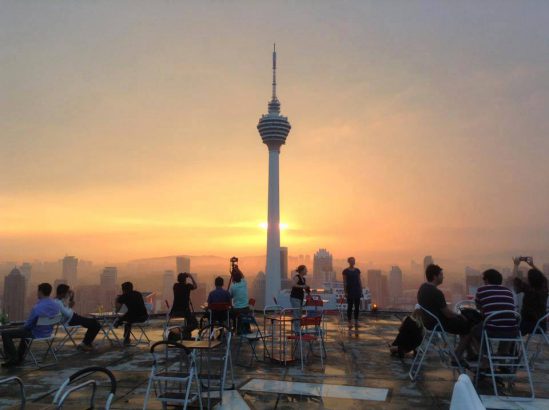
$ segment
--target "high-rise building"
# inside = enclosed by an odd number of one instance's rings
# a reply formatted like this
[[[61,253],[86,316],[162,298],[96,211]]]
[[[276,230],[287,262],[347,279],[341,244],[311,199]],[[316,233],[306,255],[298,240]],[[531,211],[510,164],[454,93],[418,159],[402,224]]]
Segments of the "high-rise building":
[[[423,262],[423,266],[424,272],[429,265],[434,264],[434,261],[432,256],[428,255],[429,256],[425,256]]]
[[[176,259],[176,272],[177,274],[182,273],[190,273],[191,271],[191,262],[189,257],[183,256],[177,256]]]
[[[66,280],[66,283],[70,286],[75,287],[77,284],[77,273],[78,259],[73,256],[66,256],[62,261],[62,278]]]
[[[170,307],[172,306],[173,302],[173,288],[175,281],[175,276],[173,270],[166,270],[163,275],[162,286],[162,302],[167,301]],[[165,308],[165,303],[162,307]]]
[[[272,299],[266,303],[265,297],[266,277],[264,272],[260,271],[256,276],[253,281],[252,286],[252,292],[251,292],[253,296],[256,300],[256,308],[260,309],[264,308],[266,304],[268,305],[274,303]]]
[[[287,280],[288,278],[288,247],[281,247],[280,250],[280,256],[281,276],[281,280]]]
[[[542,267],[543,273],[547,276],[549,276],[549,263],[544,263]]]
[[[32,264],[27,262],[23,262],[19,269],[21,273],[25,278],[27,280],[27,284],[29,284],[31,279]]]
[[[335,273],[333,267],[333,259],[332,254],[328,252],[325,248],[321,248],[314,254],[313,261],[313,285],[316,287],[322,287],[325,282],[331,282],[335,277]]]
[[[266,300],[269,301],[279,293],[281,284],[280,270],[280,224],[279,191],[279,157],[281,145],[285,144],[286,139],[290,131],[291,127],[287,117],[280,115],[280,103],[276,94],[276,48],[273,51],[273,67],[272,96],[271,100],[268,104],[268,113],[261,117],[257,126],[259,132],[263,142],[268,147],[269,157],[268,211],[266,276]]]
[[[24,311],[27,282],[26,278],[22,275],[19,269],[13,268],[9,274],[5,277],[4,282],[3,312],[8,315],[8,319],[11,321],[19,321],[25,319],[25,313]]]
[[[466,296],[474,296],[478,288],[483,285],[482,276],[480,271],[471,267],[467,266],[465,269],[465,288]]]
[[[381,270],[373,269],[367,270],[368,287],[370,290],[372,299],[372,303],[382,307],[383,304],[383,291],[382,274]]]
[[[392,266],[389,275],[389,287],[390,299],[393,304],[398,303],[399,298],[402,296],[402,288],[403,290],[402,283],[402,272],[399,266]]]
[[[112,309],[115,304],[116,297],[118,293],[117,284],[117,267],[105,267],[102,272],[100,276],[101,295],[100,302],[103,306],[106,311]]]
[[[76,305],[75,309],[82,315],[86,315],[90,313],[97,312],[101,305],[104,312],[109,310],[113,307],[103,305],[103,299],[100,285],[85,285],[77,288],[75,302],[76,300]]]

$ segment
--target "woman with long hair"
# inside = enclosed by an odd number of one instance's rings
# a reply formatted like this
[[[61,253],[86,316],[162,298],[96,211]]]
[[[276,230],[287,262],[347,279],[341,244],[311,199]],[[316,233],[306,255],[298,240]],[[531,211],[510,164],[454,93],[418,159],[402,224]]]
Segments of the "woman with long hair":
[[[299,265],[296,270],[296,274],[293,280],[293,284],[290,295],[290,304],[293,309],[293,315],[294,319],[292,323],[292,327],[295,333],[299,332],[300,325],[299,320],[301,318],[303,301],[305,296],[305,292],[310,293],[310,290],[306,283],[305,277],[307,273],[307,269],[305,265]]]

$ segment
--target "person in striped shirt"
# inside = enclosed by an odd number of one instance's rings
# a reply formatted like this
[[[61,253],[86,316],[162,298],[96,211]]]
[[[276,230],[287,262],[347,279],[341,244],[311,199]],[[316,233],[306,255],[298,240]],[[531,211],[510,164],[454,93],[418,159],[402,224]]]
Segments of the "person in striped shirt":
[[[506,287],[502,286],[502,276],[496,269],[488,269],[481,275],[485,285],[478,288],[475,298],[477,307],[485,318],[493,313],[503,311],[515,311],[515,304],[512,291]],[[513,314],[509,313],[487,322],[486,329],[489,335],[494,337],[503,336],[513,336],[517,334],[518,328],[518,324]],[[480,336],[481,329],[475,332]]]
[[[483,272],[482,277],[485,285],[478,288],[475,298],[476,304],[484,319],[493,313],[504,311],[515,311],[515,303],[512,291],[506,287],[502,286],[502,275],[496,269],[489,269]],[[507,313],[499,316],[487,322],[485,328],[489,337],[516,337],[519,331],[519,325],[515,317],[512,313]],[[480,343],[482,336],[483,323],[481,322],[473,327],[471,331],[471,338],[478,352],[480,349]],[[499,355],[508,355],[513,346],[512,342],[500,341],[497,351]]]

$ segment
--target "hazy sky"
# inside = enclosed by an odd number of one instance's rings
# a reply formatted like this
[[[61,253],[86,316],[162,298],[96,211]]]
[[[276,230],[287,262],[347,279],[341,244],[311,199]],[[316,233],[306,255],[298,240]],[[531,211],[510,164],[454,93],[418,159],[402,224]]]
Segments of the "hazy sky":
[[[124,260],[130,258],[177,254],[255,255],[265,253],[266,233],[259,225],[266,220],[268,153],[255,128],[270,96],[272,42],[277,42],[279,91],[283,114],[288,116],[293,127],[281,154],[281,220],[288,225],[281,238],[292,254],[309,253],[324,246],[340,258],[353,253],[360,258],[389,263],[407,261],[428,254],[459,261],[498,262],[520,252],[549,260],[549,1],[390,1],[318,2],[120,1],[0,1],[0,260],[59,258],[68,253],[84,259]]]

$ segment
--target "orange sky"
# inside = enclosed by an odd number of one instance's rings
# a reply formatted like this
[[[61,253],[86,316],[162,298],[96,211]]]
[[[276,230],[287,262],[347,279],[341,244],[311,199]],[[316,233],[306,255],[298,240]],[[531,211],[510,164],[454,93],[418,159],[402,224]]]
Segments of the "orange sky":
[[[84,259],[119,261],[133,258],[177,254],[256,255],[265,252],[266,233],[259,225],[266,220],[267,186],[267,151],[255,128],[270,96],[270,52],[274,40],[279,51],[279,99],[293,127],[281,155],[281,220],[288,225],[281,238],[292,254],[309,253],[324,246],[340,258],[349,254],[385,263],[408,261],[429,254],[462,261],[500,262],[514,253],[529,253],[549,260],[549,205],[548,163],[549,51],[549,4],[458,4],[379,2],[346,2],[336,9],[330,1],[275,5],[238,2],[233,4],[102,2],[30,3],[5,5],[0,20],[3,39],[0,110],[0,260],[57,259],[68,253]]]

